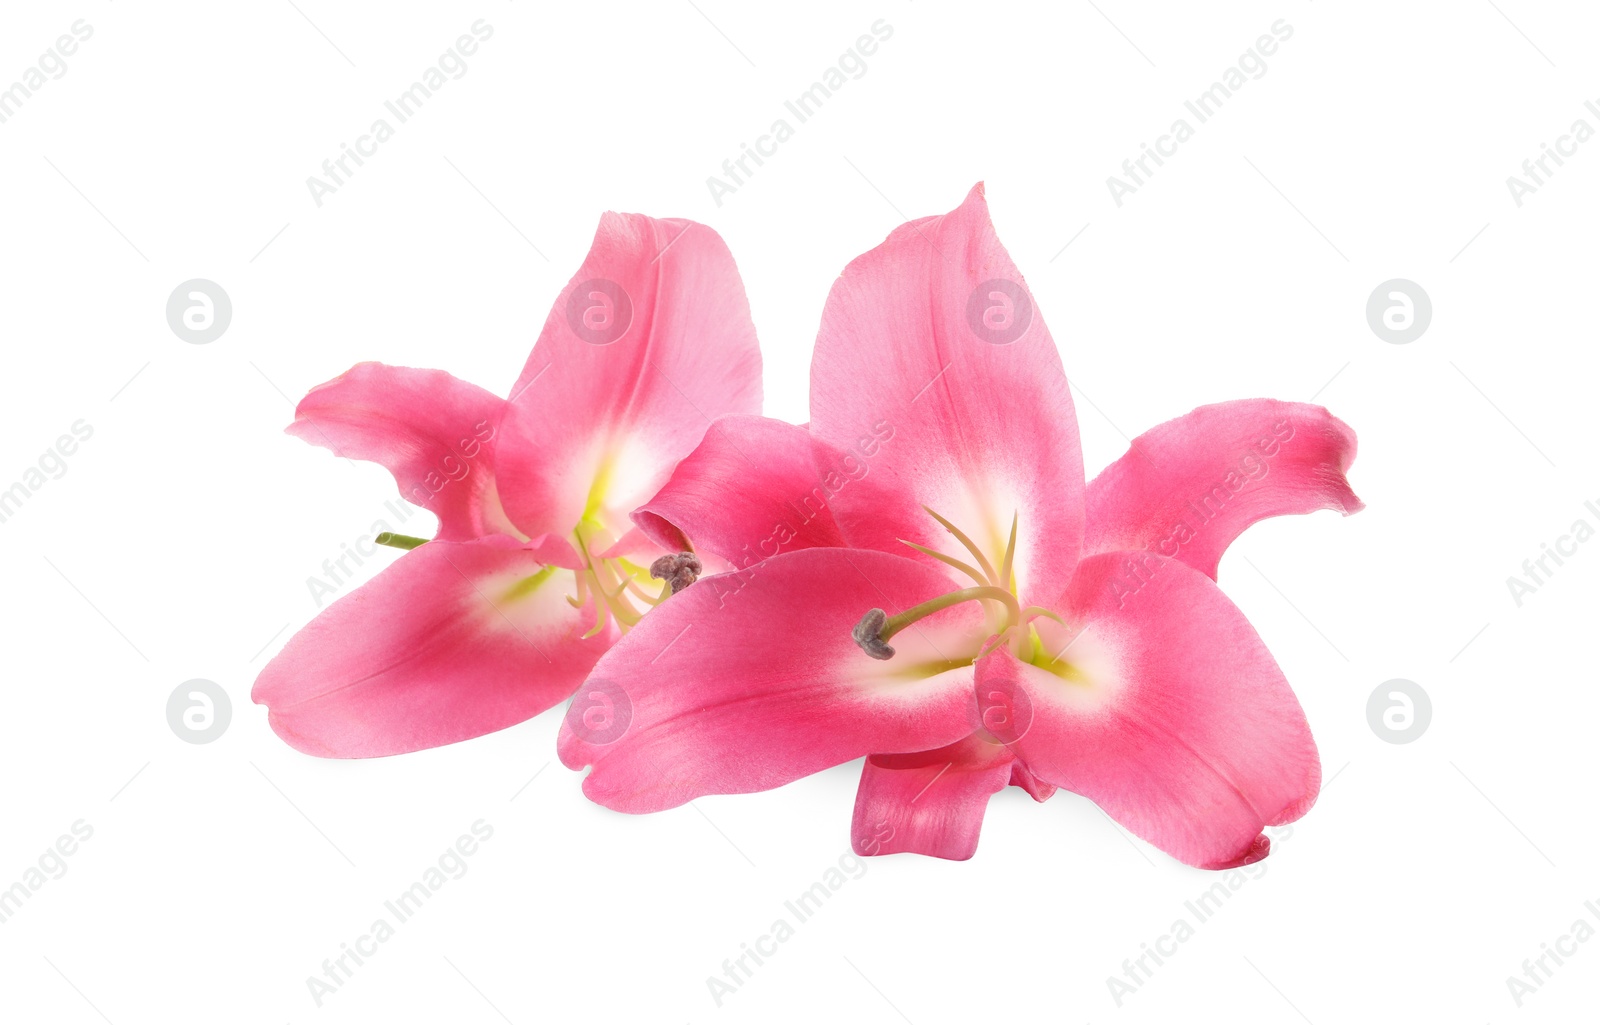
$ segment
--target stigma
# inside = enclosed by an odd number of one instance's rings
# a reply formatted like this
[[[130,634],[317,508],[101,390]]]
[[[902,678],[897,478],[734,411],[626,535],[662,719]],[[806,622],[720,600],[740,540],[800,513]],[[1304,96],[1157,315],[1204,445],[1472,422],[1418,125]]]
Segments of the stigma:
[[[677,594],[697,580],[703,569],[702,563],[693,552],[680,552],[659,557],[650,565],[649,574],[652,579],[666,580],[672,594]]]

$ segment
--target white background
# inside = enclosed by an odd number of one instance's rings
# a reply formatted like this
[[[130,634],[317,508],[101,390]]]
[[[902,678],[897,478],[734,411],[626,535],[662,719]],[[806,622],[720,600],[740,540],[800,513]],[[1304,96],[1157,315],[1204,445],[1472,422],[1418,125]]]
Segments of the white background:
[[[0,530],[4,610],[0,888],[12,884],[79,818],[94,834],[0,931],[0,1018],[52,1022],[773,1022],[1576,1021],[1600,999],[1600,942],[1589,941],[1518,1009],[1505,982],[1600,900],[1594,817],[1596,542],[1517,607],[1505,581],[1600,500],[1593,439],[1596,140],[1516,206],[1505,182],[1600,97],[1594,11],[1576,3],[1238,3],[1217,14],[1184,5],[815,3],[778,9],[715,0],[627,4],[117,3],[7,5],[0,34],[0,86],[19,76],[79,17],[94,36],[0,128],[1,487],[10,486],[79,418],[95,434]],[[1351,479],[1367,510],[1270,521],[1251,529],[1222,562],[1220,580],[1280,660],[1310,717],[1329,779],[1321,799],[1249,881],[1119,1008],[1107,986],[1215,880],[1125,835],[1088,802],[1066,792],[1039,806],[1014,788],[992,800],[977,857],[961,864],[903,855],[873,860],[719,1009],[705,983],[846,852],[857,764],[767,794],[715,799],[641,819],[591,806],[553,754],[561,708],[499,734],[440,750],[369,762],[321,762],[285,747],[247,696],[258,669],[317,610],[305,582],[381,516],[393,480],[282,435],[299,395],[362,359],[443,368],[504,394],[605,208],[702,219],[725,236],[742,270],[765,354],[768,414],[802,422],[810,345],[830,281],[903,219],[951,210],[981,178],[1001,237],[1030,283],[1073,379],[1090,473],[1120,455],[1129,436],[1202,403],[1256,395],[1324,402],[1361,437]],[[304,183],[481,17],[495,32],[453,79],[320,209]],[[493,840],[319,1010],[306,985],[480,817]],[[705,183],[882,17],[894,36],[745,186],[716,206]],[[1280,18],[1294,36],[1120,209],[1105,183]],[[165,323],[167,295],[193,277],[215,279],[233,297],[233,325],[211,345],[186,344]],[[233,724],[215,743],[185,744],[166,724],[167,695],[194,677],[216,680],[232,698]],[[1414,279],[1433,298],[1433,324],[1409,346],[1379,340],[1363,313],[1377,283]],[[1398,676],[1432,696],[1433,725],[1413,744],[1387,744],[1367,724],[1368,695]]]

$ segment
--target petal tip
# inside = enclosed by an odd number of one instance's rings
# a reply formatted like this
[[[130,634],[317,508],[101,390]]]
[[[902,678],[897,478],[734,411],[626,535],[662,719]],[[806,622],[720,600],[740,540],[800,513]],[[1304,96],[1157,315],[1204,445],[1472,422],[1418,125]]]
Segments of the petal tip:
[[[601,778],[592,771],[584,778],[581,789],[584,795],[593,803],[615,812],[627,814],[644,814],[668,809],[687,802],[687,796],[680,800],[663,801],[642,799],[640,794],[606,787]]]
[[[1244,867],[1259,861],[1267,857],[1271,850],[1271,840],[1264,834],[1258,834],[1250,843],[1243,852],[1234,858],[1215,863],[1199,866],[1209,870],[1223,870]]]
[[[351,757],[342,754],[326,746],[311,742],[288,727],[278,713],[268,708],[268,725],[276,735],[290,747],[303,754],[314,757],[330,758]]]
[[[565,767],[574,771],[581,771],[592,763],[579,739],[564,720],[556,744],[558,758]],[[587,794],[589,781],[586,777],[584,784],[585,791]]]

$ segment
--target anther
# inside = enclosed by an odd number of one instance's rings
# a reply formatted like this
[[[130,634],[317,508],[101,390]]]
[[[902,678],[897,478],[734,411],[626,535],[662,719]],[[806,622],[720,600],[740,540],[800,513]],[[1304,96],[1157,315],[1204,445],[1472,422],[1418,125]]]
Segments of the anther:
[[[696,581],[703,569],[702,564],[696,555],[690,551],[661,556],[652,562],[649,572],[651,578],[667,581],[672,594],[676,594]]]
[[[888,660],[894,656],[896,650],[884,641],[880,633],[888,618],[885,610],[874,608],[869,610],[852,630],[852,637],[865,653],[876,660]]]

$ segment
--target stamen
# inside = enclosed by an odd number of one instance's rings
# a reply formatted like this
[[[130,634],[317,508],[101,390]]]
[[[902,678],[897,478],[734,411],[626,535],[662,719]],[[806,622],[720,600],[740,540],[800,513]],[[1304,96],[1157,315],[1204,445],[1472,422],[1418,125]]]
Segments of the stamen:
[[[978,546],[952,523],[924,504],[923,509],[938,522],[962,544],[974,557],[979,566],[987,577],[989,582],[1001,587],[1005,586],[1005,581],[998,580],[993,566]]]
[[[670,585],[664,585],[662,594],[652,594],[643,588],[631,574],[625,574],[626,586],[630,594],[652,606],[656,605],[670,595]]]
[[[683,552],[675,554],[664,555],[652,562],[649,572],[652,578],[665,580],[670,587],[671,593],[675,595],[694,582],[702,572],[703,567],[697,556],[691,552]]]
[[[868,611],[852,630],[852,636],[856,643],[871,657],[878,660],[887,660],[893,657],[895,650],[882,639],[880,632],[888,618],[884,610],[875,608]]]
[[[603,631],[612,619],[624,633],[638,623],[649,609],[695,580],[702,569],[699,560],[691,552],[669,557],[676,560],[671,583],[663,587],[659,595],[652,594],[641,582],[646,569],[622,557],[600,558],[595,553],[607,536],[602,526],[588,513],[573,531],[573,541],[583,561],[583,568],[573,571],[576,594],[565,597],[572,607],[582,609],[590,600],[596,603],[596,621],[584,637],[592,637]]]
[[[602,559],[590,568],[594,575],[596,592],[623,630],[637,624],[641,616],[631,604],[622,600],[622,596],[626,590],[626,583],[616,583],[609,561]]]
[[[1068,625],[1060,615],[1046,608],[1039,606],[1030,606],[1022,610],[1022,622],[1026,623],[1038,618],[1048,618],[1064,626]]]
[[[1017,536],[1018,520],[1018,514],[1014,512],[1008,543],[1004,555],[1000,574],[999,585],[1008,589],[1012,587],[1012,573]]]
[[[589,575],[587,569],[574,572],[576,594],[566,599],[573,608],[580,608],[586,603],[588,596],[588,588],[587,583]]]
[[[979,570],[964,562],[917,543],[902,539],[898,539],[902,544],[906,544],[914,549],[963,572],[972,577],[979,586],[986,585],[990,582],[983,576]]]
[[[408,550],[412,550],[427,543],[427,539],[387,532],[381,532],[374,537],[374,542],[378,544]]]
[[[597,586],[596,591],[598,592],[596,596],[597,616],[595,624],[589,631],[582,635],[582,639],[589,639],[601,633],[605,628],[609,618],[609,606],[605,600],[603,591]]]
[[[1005,643],[1007,639],[1007,633],[1000,633],[991,638],[980,650],[974,658],[974,663],[982,659]]]

